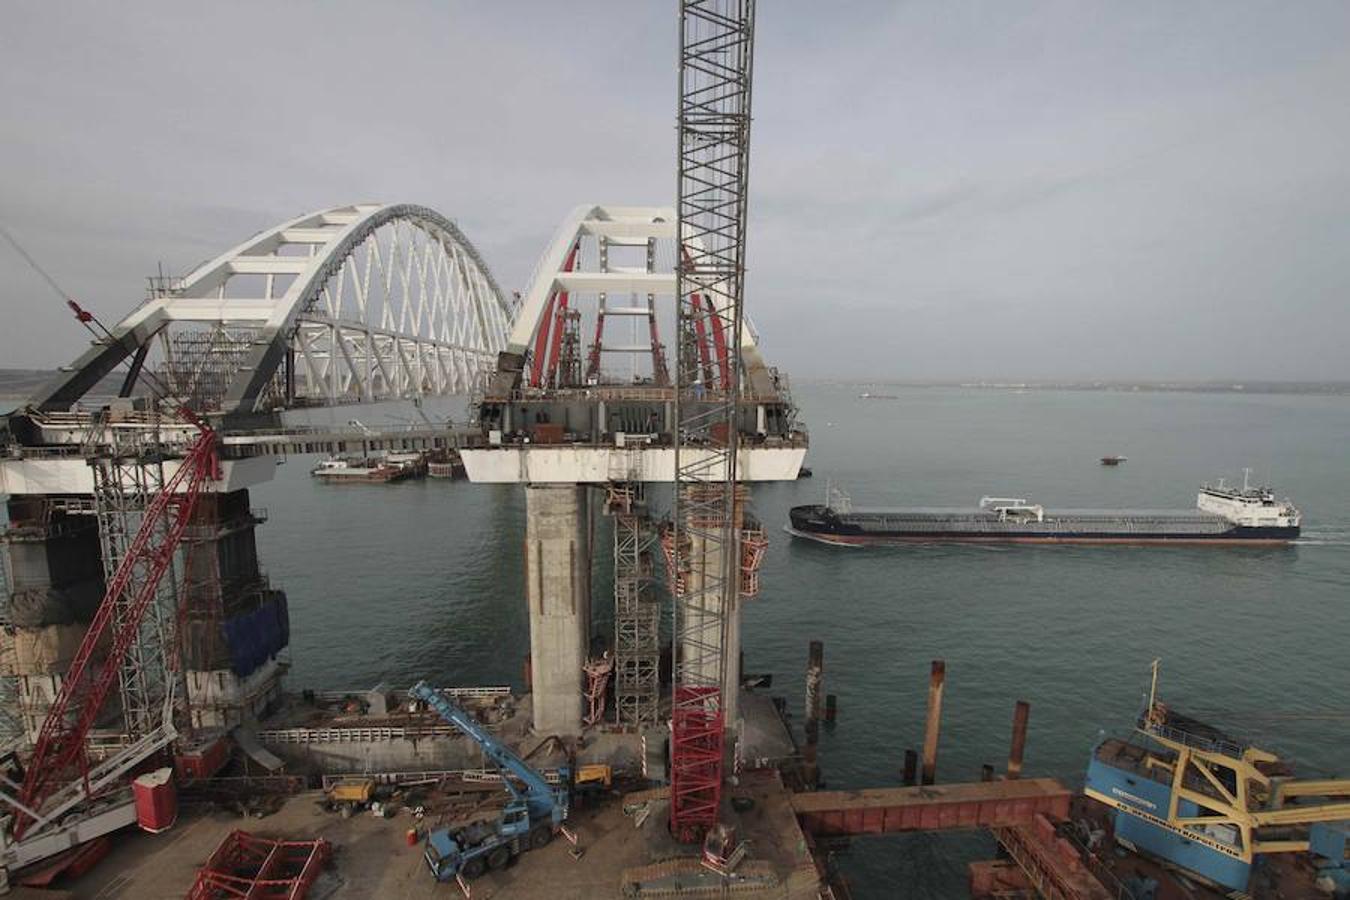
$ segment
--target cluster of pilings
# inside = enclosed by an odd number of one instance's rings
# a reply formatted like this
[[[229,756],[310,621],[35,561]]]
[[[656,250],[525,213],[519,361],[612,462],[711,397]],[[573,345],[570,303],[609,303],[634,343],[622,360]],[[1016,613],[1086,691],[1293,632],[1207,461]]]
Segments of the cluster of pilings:
[[[918,754],[912,749],[905,749],[902,783],[907,786],[916,784],[931,785],[936,782],[941,719],[946,673],[945,661],[938,659],[931,662],[924,736],[922,748],[922,769],[920,773]],[[1028,702],[1020,700],[1015,703],[1010,749],[1004,777],[1008,779],[1018,779],[1022,769],[1030,707]],[[982,780],[989,781],[994,779],[994,767],[986,763],[982,768]]]
[[[812,640],[809,645],[805,684],[804,743],[802,747],[802,779],[807,788],[815,788],[820,782],[818,747],[821,720],[833,723],[837,714],[836,694],[823,694],[824,646],[822,641]],[[943,700],[946,677],[945,660],[932,660],[929,679],[921,769],[919,752],[912,748],[905,749],[903,758],[902,783],[907,786],[936,784]],[[1014,706],[1010,747],[1004,777],[1007,781],[1019,778],[1022,770],[1031,704],[1019,699]],[[994,766],[986,764],[982,768],[982,781],[995,780]]]

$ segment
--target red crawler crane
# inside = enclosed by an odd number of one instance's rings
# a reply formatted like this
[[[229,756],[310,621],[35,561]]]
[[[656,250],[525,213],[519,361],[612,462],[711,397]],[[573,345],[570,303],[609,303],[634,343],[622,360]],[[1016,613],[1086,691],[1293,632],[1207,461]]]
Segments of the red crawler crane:
[[[43,819],[44,806],[58,793],[75,783],[83,786],[82,797],[91,796],[102,784],[92,782],[86,747],[87,736],[115,683],[127,652],[138,638],[141,623],[175,554],[205,484],[220,477],[216,433],[185,406],[178,413],[199,430],[177,470],[148,502],[137,533],[107,586],[106,591],[44,721],[20,791],[13,824],[13,837],[20,840],[33,824]],[[102,769],[120,774],[160,746],[153,743],[128,746],[118,766]],[[114,622],[117,604],[128,591],[134,589],[120,622]],[[78,320],[87,327],[94,317],[67,299]],[[104,644],[109,648],[101,660],[95,660],[95,651]],[[131,584],[139,569],[143,576],[137,585]]]

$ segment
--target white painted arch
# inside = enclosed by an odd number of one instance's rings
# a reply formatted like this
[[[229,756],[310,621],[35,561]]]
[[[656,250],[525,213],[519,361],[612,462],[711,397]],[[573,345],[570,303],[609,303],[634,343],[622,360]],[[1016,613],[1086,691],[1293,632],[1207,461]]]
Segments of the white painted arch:
[[[233,345],[238,358],[219,408],[227,414],[259,412],[265,390],[288,355],[292,366],[287,400],[303,395],[307,403],[363,402],[470,390],[493,366],[512,322],[512,308],[474,247],[451,220],[425,207],[407,204],[357,204],[327,208],[298,217],[257,234],[199,266],[183,278],[155,284],[148,300],[111,329],[111,337],[97,344],[33,401],[43,410],[67,408],[130,355],[138,367],[153,337],[164,337],[171,326],[227,329],[244,336]]]
[[[673,207],[647,206],[622,206],[586,204],[575,207],[561,223],[540,259],[529,282],[508,341],[507,352],[524,356],[546,313],[550,297],[558,290],[651,294],[673,299],[677,290],[674,270],[651,273],[582,273],[565,271],[566,261],[571,250],[581,239],[590,236],[601,236],[618,241],[638,242],[650,239],[675,239],[677,216]],[[749,326],[743,330],[741,343],[742,355],[748,368],[762,367],[755,330]],[[726,315],[725,307],[718,307],[718,313]]]

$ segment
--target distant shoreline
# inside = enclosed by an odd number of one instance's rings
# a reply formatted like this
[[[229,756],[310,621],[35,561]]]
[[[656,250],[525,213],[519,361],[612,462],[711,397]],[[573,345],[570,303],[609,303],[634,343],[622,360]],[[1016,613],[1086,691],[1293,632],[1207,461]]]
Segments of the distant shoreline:
[[[1129,393],[1214,393],[1342,396],[1350,394],[1350,382],[1198,381],[1168,380],[1164,381],[1056,380],[1012,381],[1008,380],[882,380],[796,377],[791,379],[793,384],[838,386],[868,390],[903,388],[955,388],[976,390],[1027,391],[1071,391]]]
[[[848,387],[866,390],[901,388],[955,388],[981,390],[1024,391],[1085,391],[1139,393],[1146,392],[1260,394],[1350,396],[1350,381],[1183,380],[1033,379],[1024,380],[947,379],[943,380],[792,377],[791,383]],[[0,397],[25,399],[57,375],[57,370],[0,369]]]

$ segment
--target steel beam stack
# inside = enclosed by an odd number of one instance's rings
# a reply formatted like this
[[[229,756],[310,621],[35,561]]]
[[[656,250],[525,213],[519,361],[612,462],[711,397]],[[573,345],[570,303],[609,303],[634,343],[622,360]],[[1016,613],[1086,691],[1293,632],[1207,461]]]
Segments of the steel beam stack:
[[[753,0],[685,0],[681,3],[677,281],[678,341],[675,408],[677,425],[673,535],[675,571],[674,634],[675,674],[672,714],[671,828],[678,840],[695,841],[717,822],[723,774],[725,638],[728,616],[734,616],[739,597],[738,536],[735,520],[738,430],[736,418],[740,370],[754,7]]]

